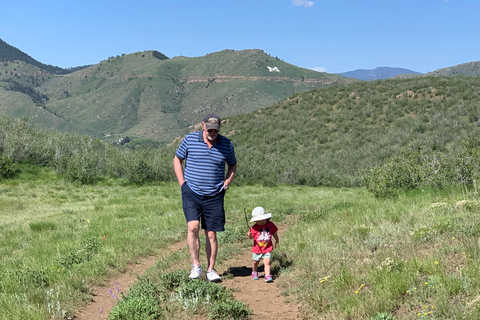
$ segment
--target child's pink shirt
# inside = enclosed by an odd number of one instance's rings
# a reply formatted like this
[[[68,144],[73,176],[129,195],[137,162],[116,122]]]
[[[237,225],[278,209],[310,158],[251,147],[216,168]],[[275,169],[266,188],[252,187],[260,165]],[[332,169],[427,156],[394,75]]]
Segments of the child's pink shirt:
[[[259,254],[271,252],[273,249],[272,236],[277,233],[278,229],[274,223],[269,220],[265,225],[261,226],[256,224],[252,226],[250,230],[254,241],[252,251],[253,253],[257,253]]]

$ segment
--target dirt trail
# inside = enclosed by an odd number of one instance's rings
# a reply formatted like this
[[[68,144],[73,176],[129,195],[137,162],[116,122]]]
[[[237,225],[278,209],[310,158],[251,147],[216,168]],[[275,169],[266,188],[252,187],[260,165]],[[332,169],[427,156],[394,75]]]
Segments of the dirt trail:
[[[217,268],[219,273],[225,275],[229,273],[233,275],[233,278],[224,279],[220,284],[232,290],[235,299],[247,304],[253,311],[251,318],[252,320],[277,319],[287,320],[294,319],[301,319],[301,314],[297,304],[293,303],[286,303],[280,289],[274,283],[265,283],[263,276],[263,266],[260,262],[259,273],[260,277],[259,280],[252,280],[251,275],[251,252],[248,247],[243,253],[232,259],[222,262],[220,266],[227,266],[224,270]],[[113,294],[116,294],[116,283],[122,283],[121,291],[125,292],[135,281],[138,275],[142,274],[150,267],[156,263],[156,257],[150,257],[146,259],[139,260],[137,264],[128,266],[126,272],[110,280],[103,286],[94,288],[95,295],[92,302],[85,308],[79,311],[75,319],[82,320],[87,320],[106,319],[116,302],[109,291],[111,288]],[[181,250],[187,246],[186,240],[170,245],[169,250],[174,251]],[[282,235],[286,230],[283,226],[279,226],[280,246],[282,241]]]
[[[142,275],[145,271],[156,263],[158,257],[152,256],[147,258],[138,260],[136,264],[127,266],[127,272],[121,274],[116,277],[111,279],[102,286],[98,286],[93,289],[95,295],[92,302],[86,307],[82,309],[75,315],[75,319],[83,320],[106,319],[116,303],[116,299],[110,293],[109,289],[111,289],[113,294],[117,296],[121,296],[116,291],[116,285],[121,283],[121,292],[125,292],[133,285],[136,280],[138,275]],[[168,247],[172,252],[181,250],[188,245],[186,240],[178,242]]]
[[[284,298],[281,294],[281,290],[275,285],[275,281],[272,283],[266,283],[264,279],[262,261],[259,267],[259,280],[253,280],[251,276],[252,268],[252,257],[251,250],[248,249],[237,257],[221,264],[229,266],[224,272],[224,274],[229,273],[233,274],[233,279],[226,279],[221,283],[226,287],[232,290],[235,299],[247,304],[253,311],[251,318],[252,320],[277,319],[287,320],[296,319],[301,319],[301,314],[299,310],[299,306],[295,303],[286,303]],[[283,226],[279,226],[280,246],[282,242],[282,236],[286,230]],[[274,253],[271,260],[276,259]]]

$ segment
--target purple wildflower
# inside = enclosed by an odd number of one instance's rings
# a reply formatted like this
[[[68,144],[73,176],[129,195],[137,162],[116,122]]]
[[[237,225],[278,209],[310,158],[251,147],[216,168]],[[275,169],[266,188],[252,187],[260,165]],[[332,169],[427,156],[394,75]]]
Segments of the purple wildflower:
[[[116,299],[116,297],[114,293],[113,293],[111,288],[109,288],[109,292],[112,297]]]

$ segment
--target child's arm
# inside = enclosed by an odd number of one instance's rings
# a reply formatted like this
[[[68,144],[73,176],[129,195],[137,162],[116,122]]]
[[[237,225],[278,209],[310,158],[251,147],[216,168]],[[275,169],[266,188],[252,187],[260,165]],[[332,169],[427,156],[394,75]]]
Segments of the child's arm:
[[[275,240],[275,248],[277,248],[279,243],[279,238],[276,232],[274,235],[273,233],[273,236]]]
[[[249,238],[249,239],[253,239],[254,237],[254,235],[252,233],[252,229],[250,229],[247,233],[247,234]]]

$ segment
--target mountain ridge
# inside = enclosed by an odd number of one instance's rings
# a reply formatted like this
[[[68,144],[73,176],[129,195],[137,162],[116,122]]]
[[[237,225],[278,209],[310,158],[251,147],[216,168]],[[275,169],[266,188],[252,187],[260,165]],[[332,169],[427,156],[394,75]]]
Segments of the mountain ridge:
[[[41,77],[42,81],[35,77],[9,73],[9,79],[4,79],[3,87],[9,89],[8,81],[14,81],[26,86],[34,82],[33,89],[45,97],[42,103],[23,105],[22,108],[29,110],[26,115],[41,125],[64,131],[70,131],[114,138],[127,135],[140,138],[169,141],[185,132],[188,127],[198,122],[204,112],[216,112],[223,117],[248,112],[266,107],[282,99],[295,92],[301,92],[320,87],[357,81],[337,75],[322,73],[294,66],[267,54],[263,50],[255,49],[237,51],[227,49],[200,57],[159,57],[159,51],[145,51],[109,58],[89,67],[63,75],[51,75]],[[6,113],[15,113],[0,101],[0,108],[8,109]],[[29,66],[17,63],[16,71]],[[6,92],[7,100],[10,92]]]
[[[0,38],[0,61],[4,62],[7,61],[13,61],[18,60],[23,61],[44,70],[49,73],[54,74],[67,74],[83,68],[87,66],[80,66],[72,68],[65,69],[57,66],[48,65],[40,62],[17,48],[8,44]]]
[[[94,65],[77,68],[64,74],[55,74],[43,68],[44,64],[39,63],[31,64],[31,57],[2,42],[0,48],[7,48],[17,55],[0,55],[0,59],[7,57],[23,58],[27,60],[9,60],[0,65],[0,113],[16,117],[27,117],[33,124],[66,132],[74,132],[102,137],[115,141],[127,135],[132,138],[160,141],[167,144],[191,129],[207,112],[217,112],[222,118],[264,109],[294,94],[335,85],[346,85],[363,80],[345,77],[341,74],[331,74],[298,67],[270,55],[259,49],[233,50],[227,49],[198,57],[179,56],[170,58],[155,50],[131,53],[107,58]],[[405,78],[421,76],[448,76],[453,75],[480,76],[480,62],[470,62],[465,64],[442,69],[426,74],[398,74],[392,78]],[[403,72],[412,70],[399,68],[379,67],[376,71]]]
[[[341,73],[337,73],[345,77],[354,78],[366,81],[375,80],[379,80],[386,79],[401,75],[408,74],[418,75],[422,73],[411,70],[403,68],[393,67],[378,67],[374,69],[358,69],[351,71]]]

